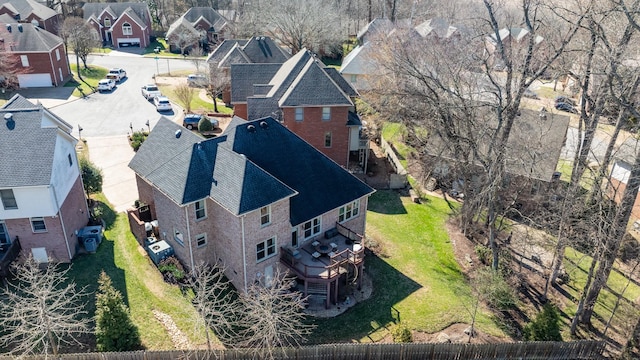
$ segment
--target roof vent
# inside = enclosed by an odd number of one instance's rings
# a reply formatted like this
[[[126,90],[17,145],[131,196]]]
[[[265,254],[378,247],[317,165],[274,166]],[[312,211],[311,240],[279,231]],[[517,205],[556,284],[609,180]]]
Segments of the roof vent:
[[[182,133],[182,132],[179,128],[177,131],[176,129],[175,136],[176,138],[180,138]]]
[[[13,114],[11,113],[6,113],[4,116],[5,121],[12,121],[13,119]]]
[[[259,124],[261,128],[266,129],[268,128],[268,125],[266,121],[261,121]]]
[[[256,131],[256,129],[254,125],[248,125],[247,128],[248,131],[252,133]]]
[[[11,33],[12,31],[12,29],[11,24],[6,24],[6,27],[7,31]]]
[[[21,32],[23,31],[23,27],[22,24],[18,24],[17,26],[20,33]]]

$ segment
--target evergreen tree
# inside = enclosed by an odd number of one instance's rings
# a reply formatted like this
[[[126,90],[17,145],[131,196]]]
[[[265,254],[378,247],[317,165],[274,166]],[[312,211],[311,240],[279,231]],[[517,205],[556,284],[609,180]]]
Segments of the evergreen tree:
[[[559,322],[560,320],[557,308],[552,303],[548,303],[543,306],[542,312],[539,313],[534,320],[525,326],[524,331],[524,339],[530,341],[562,341],[562,337],[560,333],[560,327]]]
[[[98,281],[99,285],[98,293],[96,295],[96,335],[97,347],[99,351],[123,351],[139,349],[141,346],[141,342],[138,330],[131,320],[129,311],[123,300],[121,293],[113,287],[110,277],[103,270]]]

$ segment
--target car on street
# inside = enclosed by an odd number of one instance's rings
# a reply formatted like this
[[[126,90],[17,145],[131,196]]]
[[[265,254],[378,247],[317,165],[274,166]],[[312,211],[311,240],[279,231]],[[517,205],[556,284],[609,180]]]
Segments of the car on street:
[[[555,99],[555,104],[562,103],[568,104],[575,108],[576,104],[574,100],[568,97],[564,96],[557,96]]]
[[[164,96],[158,96],[153,98],[153,101],[157,111],[168,111],[172,110],[172,107],[170,102],[168,98]]]
[[[117,82],[121,82],[123,79],[127,77],[127,74],[125,70],[121,68],[113,68],[109,70],[109,74],[116,75],[117,77]]]
[[[107,91],[112,91],[116,86],[115,80],[106,78],[99,81],[98,84],[97,90],[100,92]]]
[[[207,80],[205,76],[200,74],[191,74],[187,76],[187,82],[189,86],[196,87],[202,87],[206,86],[207,82]]]
[[[191,130],[195,128],[197,129],[200,121],[203,117],[205,115],[197,114],[186,114],[183,120],[183,126],[190,130]],[[209,118],[214,129],[218,127],[219,126],[219,122],[217,119],[213,118]]]
[[[575,109],[573,105],[572,105],[568,103],[558,102],[555,104],[555,108],[558,110],[569,112],[575,114],[577,114],[577,110]]]
[[[162,95],[160,91],[157,86],[152,84],[150,84],[142,86],[141,90],[142,96],[146,99],[150,101],[154,98]]]

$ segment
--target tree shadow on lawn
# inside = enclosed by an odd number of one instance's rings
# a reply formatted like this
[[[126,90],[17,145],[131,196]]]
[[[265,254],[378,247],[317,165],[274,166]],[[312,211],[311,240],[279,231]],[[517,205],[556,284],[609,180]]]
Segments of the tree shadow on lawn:
[[[402,315],[394,306],[422,287],[420,284],[407,277],[378,256],[368,253],[365,262],[367,274],[372,278],[373,288],[371,297],[348,310],[343,314],[333,318],[311,320],[317,326],[308,337],[309,343],[328,343],[354,341],[359,342],[363,338],[368,336],[373,341],[378,340],[371,337],[374,333],[391,324],[399,322]]]
[[[407,211],[404,206],[400,194],[396,191],[379,191],[370,196],[368,207],[368,211],[370,211],[382,214],[407,214]]]

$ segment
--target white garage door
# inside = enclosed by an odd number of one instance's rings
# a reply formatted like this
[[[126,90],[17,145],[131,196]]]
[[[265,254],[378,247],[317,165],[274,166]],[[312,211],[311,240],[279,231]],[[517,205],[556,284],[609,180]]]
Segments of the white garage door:
[[[50,74],[45,73],[43,74],[21,74],[17,75],[20,88],[42,87],[52,87],[52,82]]]
[[[140,38],[118,38],[117,41],[119,47],[134,46],[139,47],[140,45]]]

